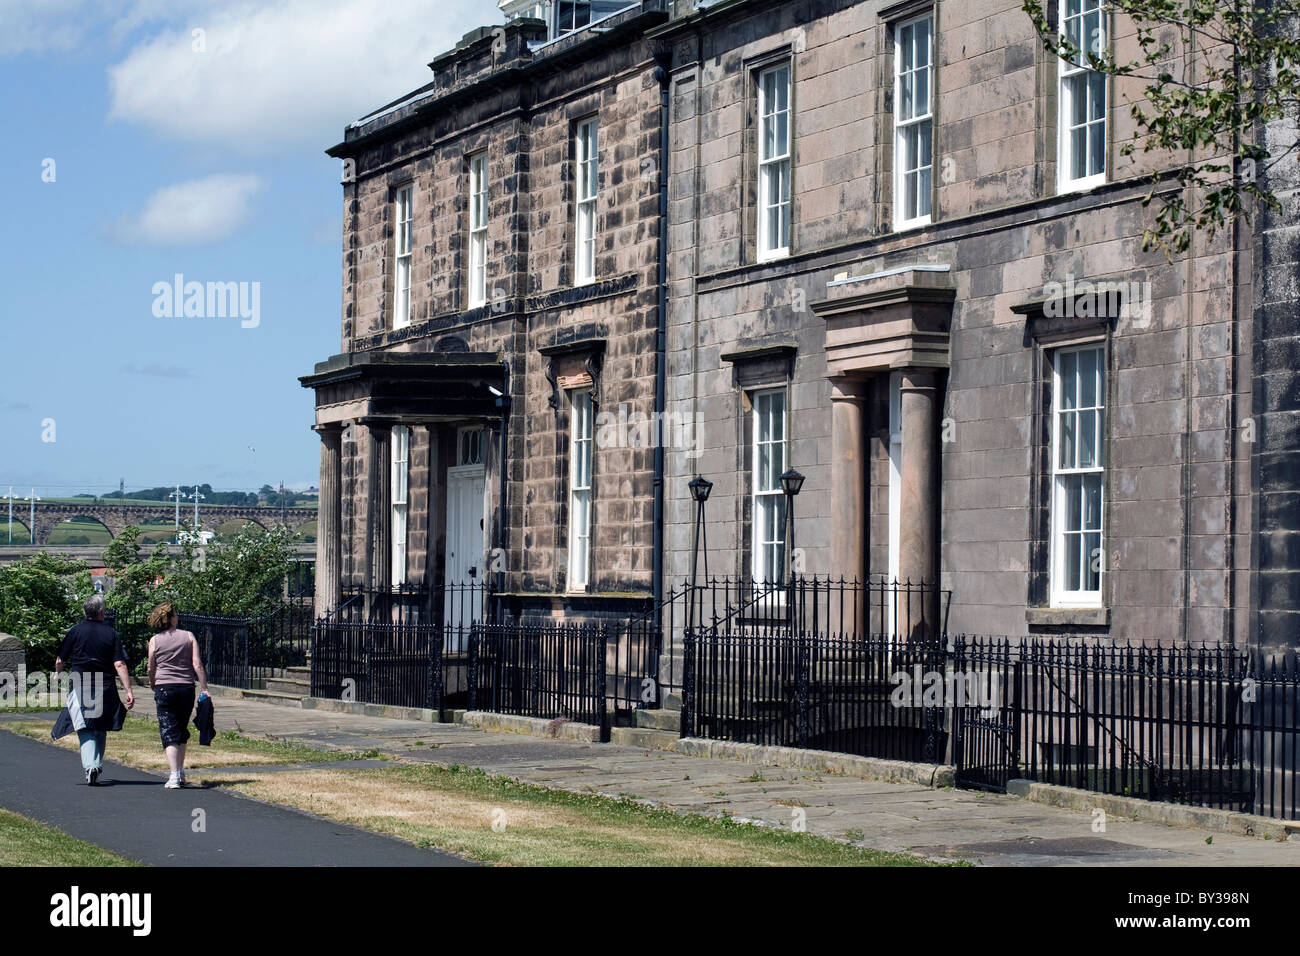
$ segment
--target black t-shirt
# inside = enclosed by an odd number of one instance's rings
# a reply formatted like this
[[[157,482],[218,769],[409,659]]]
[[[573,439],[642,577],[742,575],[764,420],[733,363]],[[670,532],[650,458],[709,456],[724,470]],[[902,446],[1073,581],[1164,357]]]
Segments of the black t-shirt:
[[[69,629],[57,656],[74,672],[103,673],[112,676],[115,661],[126,663],[127,659],[119,636],[115,629],[102,622],[85,620]]]

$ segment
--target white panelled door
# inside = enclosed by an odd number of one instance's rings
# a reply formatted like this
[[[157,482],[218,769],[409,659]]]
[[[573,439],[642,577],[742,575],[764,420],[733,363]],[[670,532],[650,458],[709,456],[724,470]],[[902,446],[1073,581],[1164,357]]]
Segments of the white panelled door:
[[[483,585],[485,580],[483,511],[485,471],[481,464],[452,467],[447,470],[447,509],[445,553],[446,582],[450,585]],[[466,628],[478,621],[481,612],[480,601],[449,588],[445,604],[445,622],[449,627]],[[446,650],[462,651],[463,635],[453,632],[449,636]]]

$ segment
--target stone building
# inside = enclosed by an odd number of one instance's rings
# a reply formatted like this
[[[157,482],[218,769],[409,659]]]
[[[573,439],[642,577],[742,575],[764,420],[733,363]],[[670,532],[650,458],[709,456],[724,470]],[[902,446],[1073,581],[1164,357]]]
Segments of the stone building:
[[[347,126],[344,141],[328,151],[344,163],[344,240],[341,350],[301,380],[316,392],[316,428],[322,439],[317,611],[337,606],[341,590],[485,583],[495,592],[522,595],[529,614],[620,613],[648,602],[652,580],[653,452],[628,440],[597,444],[594,434],[613,417],[633,421],[652,415],[659,313],[657,244],[661,89],[646,28],[666,18],[654,3],[561,3],[542,20],[525,4],[507,3],[507,23],[478,29],[429,64],[434,76],[426,86]]]
[[[627,614],[690,573],[696,510],[686,483],[698,473],[715,483],[706,510],[710,572],[776,582],[791,564],[806,575],[939,582],[950,632],[1285,644],[1295,590],[1291,371],[1296,309],[1281,251],[1293,227],[1275,217],[1205,236],[1174,261],[1141,248],[1150,176],[1167,158],[1120,150],[1133,133],[1124,86],[1045,50],[1018,0],[644,0],[599,4],[502,0],[506,23],[477,30],[435,61],[429,85],[351,125],[331,154],[345,162],[342,350],[302,380],[316,391],[321,438],[320,607],[338,601],[338,586],[435,585],[489,572],[491,585],[542,614]],[[1063,28],[1132,49],[1133,30],[1094,0],[1062,0],[1051,9]],[[790,466],[807,477],[796,504],[794,551],[778,476]],[[637,424],[664,409],[664,435]]]
[[[715,482],[706,510],[711,571],[762,577],[785,562],[784,503],[774,477],[790,465],[806,476],[795,514],[795,564],[807,574],[940,582],[950,632],[1206,642],[1252,640],[1266,589],[1254,588],[1259,509],[1252,385],[1252,238],[1249,226],[1195,239],[1189,253],[1173,260],[1142,250],[1141,233],[1156,211],[1141,206],[1161,156],[1120,153],[1133,131],[1123,86],[1044,49],[1018,0],[823,1],[812,3],[714,3],[683,10],[661,34],[672,41],[669,407],[701,417],[704,454],[668,456],[668,574],[689,574],[695,509],[685,484],[696,472]],[[1092,0],[1063,0],[1052,9],[1064,27],[1134,50],[1134,31]],[[1277,426],[1295,414],[1282,397]],[[1282,329],[1295,330],[1293,302]]]

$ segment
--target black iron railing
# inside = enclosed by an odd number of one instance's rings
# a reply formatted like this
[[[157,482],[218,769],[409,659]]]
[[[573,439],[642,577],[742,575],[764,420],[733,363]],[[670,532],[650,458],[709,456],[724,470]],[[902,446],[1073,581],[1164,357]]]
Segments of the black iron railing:
[[[681,648],[688,627],[698,636],[708,633],[741,633],[756,637],[798,634],[816,634],[846,638],[898,636],[914,641],[932,640],[945,633],[950,592],[925,583],[898,582],[879,577],[866,580],[799,575],[790,582],[756,582],[752,578],[720,576],[699,579],[693,586],[688,578],[678,583],[647,619],[656,621],[656,655],[667,646]],[[682,694],[682,682],[671,672],[665,672],[658,683],[662,692]]]
[[[250,652],[250,635],[252,620],[248,618],[190,614],[179,614],[179,628],[193,633],[198,642],[208,682],[212,684],[248,689],[253,686],[252,659]]]
[[[923,693],[925,675],[943,672],[945,647],[940,642],[910,642],[892,637],[842,638],[814,634],[762,633],[757,635],[727,631],[709,631],[697,636],[689,629],[685,638],[687,684],[684,690],[682,736],[824,750],[891,759],[935,762],[943,759],[947,741],[941,703],[928,703]],[[902,699],[896,674],[917,682],[918,692]]]
[[[1300,820],[1297,772],[1300,767],[1300,668],[1293,654],[1266,659],[1243,648],[1112,644],[1083,641],[958,637],[948,641],[910,641],[898,636],[851,637],[721,628],[696,633],[688,627],[684,642],[686,683],[683,695],[683,735],[910,760],[952,762],[961,786],[1002,791],[1010,779],[1019,778],[1105,793]]]
[[[486,618],[492,609],[487,586],[482,583],[471,582],[462,584],[447,584],[431,588],[416,584],[404,584],[385,589],[344,588],[339,606],[329,613],[332,619],[340,622],[406,625],[436,625],[447,624],[453,627],[463,627]]]
[[[1016,777],[1099,792],[1296,819],[1300,814],[1296,791],[1296,772],[1300,759],[1300,676],[1293,656],[1263,663],[1256,652],[1228,646],[1197,647],[1038,640],[1023,643],[975,638],[954,640],[953,667],[1001,686],[998,708],[959,708],[954,711],[955,760],[962,785],[999,790]]]
[[[607,701],[607,653],[611,639],[610,628],[591,624],[514,624],[474,626],[466,636],[469,651],[467,658],[467,709],[550,719],[560,718],[600,726],[602,740],[608,740],[610,719]]]
[[[357,702],[437,710],[443,720],[443,629],[437,626],[418,624],[378,624],[320,621],[314,629],[311,663],[311,696]]]

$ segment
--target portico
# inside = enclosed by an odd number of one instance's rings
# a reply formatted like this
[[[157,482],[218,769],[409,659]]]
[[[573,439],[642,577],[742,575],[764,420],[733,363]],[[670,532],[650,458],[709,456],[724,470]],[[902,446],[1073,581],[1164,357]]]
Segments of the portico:
[[[915,584],[937,585],[939,569],[939,430],[945,374],[949,364],[948,344],[955,291],[945,266],[921,266],[841,279],[828,283],[828,296],[811,306],[825,322],[826,374],[832,385],[831,404],[832,423],[831,510],[836,517],[830,536],[831,566],[844,575],[864,580],[873,573]],[[872,568],[869,556],[869,399],[876,376],[889,376],[890,462],[889,568]],[[898,608],[901,620],[935,620],[936,607]]]
[[[497,356],[488,354],[366,352],[335,355],[299,381],[316,392],[316,426],[321,439],[320,513],[318,535],[316,614],[320,616],[338,606],[345,581],[368,592],[386,592],[397,583],[435,584],[436,540],[447,532],[437,519],[446,503],[446,470],[463,464],[457,459],[460,431],[499,423],[501,412],[491,388],[501,389],[505,370]],[[493,524],[485,509],[476,528],[486,541]],[[350,479],[345,479],[345,463],[350,457],[354,466]],[[478,442],[479,454],[490,443]]]

